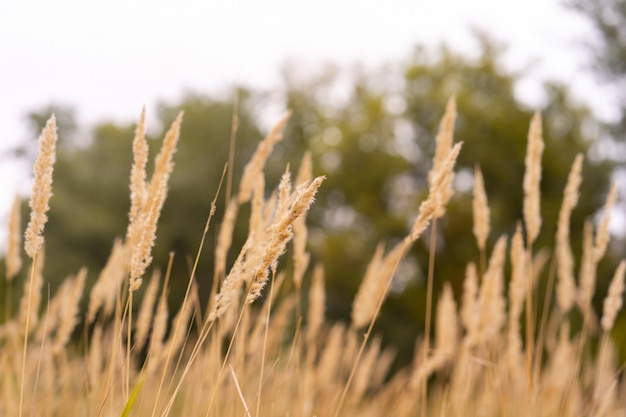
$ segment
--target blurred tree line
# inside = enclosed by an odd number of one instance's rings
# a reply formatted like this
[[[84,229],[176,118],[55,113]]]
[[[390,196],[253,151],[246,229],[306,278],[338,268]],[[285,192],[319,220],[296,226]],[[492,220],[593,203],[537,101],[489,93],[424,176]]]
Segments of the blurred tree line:
[[[622,139],[626,130],[626,84],[626,5],[625,1],[603,0],[566,0],[564,3],[583,16],[593,27],[595,34],[586,39],[586,43],[594,69],[599,78],[615,87],[614,92],[618,101],[619,111],[619,118],[612,126],[614,135]]]
[[[314,174],[328,176],[308,217],[312,262],[325,265],[328,318],[348,320],[351,303],[378,241],[389,247],[405,236],[427,190],[427,175],[434,150],[434,138],[448,98],[456,96],[458,112],[454,140],[465,142],[457,166],[456,193],[437,229],[435,272],[435,295],[445,281],[451,281],[459,300],[467,261],[477,261],[479,253],[472,233],[471,190],[475,163],[482,168],[492,213],[489,248],[502,233],[512,234],[516,222],[522,218],[522,182],[528,128],[533,111],[516,98],[515,87],[522,74],[510,72],[502,64],[503,49],[485,36],[477,37],[482,49],[477,59],[464,56],[443,46],[430,50],[418,47],[402,61],[377,70],[361,69],[346,74],[331,68],[305,78],[296,71],[285,70],[282,86],[271,92],[237,89],[240,127],[237,134],[233,184],[237,185],[244,165],[266,130],[260,116],[269,105],[293,110],[283,139],[266,165],[268,189],[276,185],[288,162],[295,172],[305,151],[312,151]],[[131,147],[135,126],[104,122],[92,127],[88,140],[78,137],[72,109],[56,108],[60,136],[49,223],[46,227],[46,262],[44,274],[53,287],[85,264],[89,267],[89,278],[93,284],[108,257],[115,237],[124,235],[127,223]],[[203,229],[228,153],[235,92],[229,97],[215,97],[190,92],[179,102],[163,102],[158,105],[159,132],[150,132],[151,152],[157,151],[157,141],[179,111],[186,111],[169,194],[159,223],[153,266],[165,268],[170,251],[176,254],[169,298],[173,308],[182,296]],[[569,170],[577,152],[586,153],[602,129],[585,106],[572,101],[567,86],[550,82],[543,86],[547,104],[541,109],[546,147],[543,158],[542,203],[543,229],[536,247],[551,252],[562,194]],[[423,331],[429,239],[428,231],[401,265],[375,331],[383,333],[387,342],[397,344],[401,355],[411,356],[415,338]],[[608,189],[611,161],[585,159],[581,198],[572,218],[572,243],[575,254],[580,254],[583,220],[601,208]],[[214,245],[218,229],[213,225],[196,274],[202,300],[206,301],[212,282]],[[615,257],[602,261],[596,303],[598,309],[617,261]],[[29,118],[35,138],[51,109],[30,113]],[[238,222],[231,256],[231,262],[247,234],[246,225]],[[223,217],[223,191],[218,201],[214,225]],[[27,220],[27,206],[24,202],[22,217]],[[292,267],[286,255],[285,267]],[[246,205],[240,215],[245,220]]]

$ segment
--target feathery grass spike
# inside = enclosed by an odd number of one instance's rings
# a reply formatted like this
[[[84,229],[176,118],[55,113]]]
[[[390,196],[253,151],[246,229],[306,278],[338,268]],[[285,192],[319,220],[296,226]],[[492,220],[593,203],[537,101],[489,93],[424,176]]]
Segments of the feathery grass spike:
[[[567,183],[564,191],[564,195],[558,218],[556,238],[557,282],[556,293],[557,303],[560,309],[563,313],[567,313],[571,308],[574,302],[576,293],[576,285],[574,275],[574,260],[570,243],[570,223],[571,213],[578,203],[579,193],[579,189],[582,179],[581,173],[582,169],[583,156],[578,153],[569,173]]]
[[[594,216],[585,221],[583,236],[570,236],[570,221],[580,194],[582,155],[575,158],[564,192],[555,238],[555,262],[550,277],[555,273],[558,310],[552,313],[549,296],[545,306],[531,301],[538,275],[549,257],[547,246],[531,254],[542,220],[537,218],[542,143],[539,114],[531,122],[524,190],[524,222],[518,225],[510,243],[510,268],[506,268],[507,236],[499,238],[487,263],[488,221],[474,219],[476,239],[480,247],[480,268],[468,263],[459,315],[450,282],[442,282],[437,304],[433,350],[429,339],[417,341],[411,364],[403,367],[393,347],[382,348],[381,338],[375,335],[377,321],[400,264],[418,238],[444,208],[461,144],[451,144],[454,103],[451,99],[438,136],[436,168],[429,173],[429,192],[408,235],[385,252],[379,243],[353,304],[350,326],[325,320],[324,268],[318,264],[307,284],[307,233],[318,254],[319,229],[308,234],[303,220],[323,178],[311,179],[310,160],[305,157],[294,185],[288,173],[267,200],[262,170],[271,149],[280,137],[286,118],[260,146],[246,172],[242,190],[251,187],[247,198],[227,192],[225,224],[215,239],[221,248],[215,282],[223,281],[219,293],[202,318],[195,264],[189,276],[188,292],[170,326],[167,294],[172,262],[160,291],[155,271],[138,314],[129,309],[135,294],[120,291],[131,274],[131,287],[136,290],[150,261],[157,221],[166,193],[181,122],[180,115],[169,130],[155,162],[154,176],[146,180],[145,112],[141,117],[133,142],[129,223],[136,228],[115,243],[109,260],[92,288],[83,332],[74,332],[80,317],[81,294],[86,282],[86,270],[62,282],[54,291],[46,292],[42,272],[44,266],[43,223],[47,212],[46,186],[34,186],[40,197],[32,199],[32,223],[25,236],[35,252],[29,280],[21,280],[21,299],[13,318],[9,308],[0,325],[0,370],[0,415],[141,415],[154,416],[265,415],[340,416],[344,415],[405,416],[467,415],[504,416],[530,415],[570,417],[621,415],[626,403],[614,336],[623,324],[616,318],[623,304],[626,261],[621,262],[611,281],[600,320],[592,302],[597,282],[605,283],[599,263],[609,246],[609,219],[617,198],[614,186],[609,193],[595,235]],[[52,153],[41,144],[35,183],[50,178]],[[240,241],[236,225],[248,223],[248,236],[227,273],[228,248]],[[571,238],[582,239],[583,252],[579,272],[580,289],[576,288]],[[270,294],[259,309],[244,305],[258,297],[269,276],[276,277]],[[488,206],[480,171],[476,170],[474,206]],[[296,291],[309,290],[306,296],[283,294],[289,273],[297,274]],[[293,238],[293,257],[284,269],[277,261]],[[569,322],[580,315],[566,314],[576,302],[583,314],[582,328]],[[445,264],[449,246],[468,235],[445,240],[440,258]],[[55,136],[53,118],[40,137],[40,143]],[[250,200],[249,219],[240,219],[249,212],[237,206]],[[18,221],[11,219],[10,235],[20,229]],[[6,258],[9,276],[12,272],[9,249]],[[241,405],[256,401],[255,412]],[[519,321],[524,310],[530,312],[525,323]],[[235,379],[222,378],[229,367]],[[543,306],[546,314],[537,320]]]
[[[541,166],[541,159],[544,148],[544,144],[542,136],[542,130],[541,117],[539,113],[535,113],[531,121],[528,137],[527,150],[525,160],[525,173],[523,181],[524,198],[523,207],[524,220],[526,225],[528,240],[528,245],[532,244],[538,236],[542,221],[540,207],[540,186],[542,169]]]
[[[261,262],[257,267],[253,277],[249,293],[245,302],[250,303],[260,296],[260,294],[266,283],[269,275],[269,267],[274,268],[278,258],[284,251],[286,245],[293,235],[292,230],[293,222],[305,212],[308,210],[313,201],[318,189],[326,177],[321,176],[316,178],[307,186],[306,185],[298,187],[294,203],[275,223],[268,228],[265,247]]]
[[[48,219],[47,214],[49,207],[49,201],[52,194],[52,180],[53,168],[56,157],[56,147],[57,137],[55,116],[53,115],[47,122],[40,136],[38,154],[34,167],[34,177],[33,188],[30,201],[30,205],[31,211],[30,220],[25,233],[25,250],[29,257],[33,258],[41,248],[44,242],[43,233],[45,225]]]
[[[626,270],[626,261],[621,261],[615,273],[610,285],[608,294],[604,301],[603,314],[601,321],[601,326],[604,331],[609,331],[612,329],[615,319],[623,304],[624,281]]]
[[[146,167],[148,159],[148,146],[145,135],[145,106],[141,113],[140,120],[136,129],[132,147],[133,153],[133,163],[131,168],[130,185],[130,194],[131,206],[129,216],[129,227],[127,233],[127,238],[131,245],[137,240],[137,235],[140,223],[139,217],[146,201]]]
[[[478,248],[483,252],[486,248],[486,243],[490,230],[490,212],[482,174],[480,168],[477,164],[475,168],[473,195],[473,201],[472,205],[473,209],[473,232],[476,238]]]
[[[452,149],[453,143],[454,124],[456,119],[456,101],[455,97],[451,97],[447,103],[445,112],[440,125],[438,133],[436,137],[436,146],[432,169],[429,173],[429,188],[434,188],[435,181],[442,180],[438,177]],[[443,177],[443,183],[438,186],[440,203],[435,214],[436,218],[442,217],[445,213],[447,203],[454,193],[453,187],[454,173],[455,172],[451,171]]]
[[[148,187],[145,203],[136,218],[138,222],[136,240],[132,244],[130,284],[129,289],[132,293],[140,287],[143,274],[152,260],[151,252],[155,242],[158,220],[167,194],[169,177],[173,169],[172,157],[175,152],[181,128],[183,114],[181,111],[166,134],[160,151],[155,158],[155,169]],[[136,227],[132,225],[128,227]]]

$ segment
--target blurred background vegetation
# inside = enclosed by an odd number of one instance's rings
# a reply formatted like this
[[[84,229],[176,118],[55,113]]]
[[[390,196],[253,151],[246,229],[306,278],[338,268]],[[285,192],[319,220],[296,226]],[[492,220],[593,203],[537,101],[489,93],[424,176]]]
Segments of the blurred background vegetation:
[[[389,247],[405,235],[427,190],[427,176],[434,150],[434,138],[448,98],[456,96],[458,112],[454,140],[465,142],[457,166],[456,193],[436,231],[435,295],[446,280],[451,282],[459,299],[466,264],[479,258],[472,232],[471,192],[474,165],[478,164],[483,172],[492,214],[492,229],[489,248],[503,232],[511,235],[522,214],[522,182],[528,125],[533,112],[516,98],[515,87],[522,74],[509,72],[501,65],[503,48],[485,35],[476,34],[483,48],[478,58],[467,57],[442,46],[435,48],[418,47],[400,62],[389,63],[376,70],[330,68],[304,78],[297,68],[284,68],[282,86],[270,92],[235,87],[226,97],[190,92],[179,102],[159,102],[159,131],[150,132],[151,152],[179,110],[186,111],[169,194],[159,224],[153,266],[165,268],[170,251],[176,256],[170,294],[172,308],[179,303],[201,235],[228,153],[234,97],[238,97],[239,130],[237,134],[233,184],[237,184],[243,167],[272,120],[264,120],[265,109],[270,106],[293,110],[285,135],[266,166],[268,188],[275,186],[287,163],[295,172],[305,151],[312,151],[315,175],[327,176],[308,218],[312,263],[323,263],[326,272],[327,316],[332,320],[349,320],[351,302],[378,241]],[[92,284],[108,258],[114,239],[125,234],[129,204],[128,180],[132,156],[131,147],[135,126],[104,122],[86,129],[77,125],[73,108],[53,106],[34,110],[27,119],[35,139],[52,110],[57,116],[60,137],[49,223],[46,228],[46,261],[44,274],[53,291],[65,277],[88,265]],[[616,161],[587,153],[600,139],[618,141],[617,128],[595,121],[589,109],[573,101],[565,84],[545,83],[546,106],[542,110],[546,147],[543,159],[542,202],[543,229],[535,248],[551,254],[563,189],[576,153],[586,154],[580,202],[573,214],[571,234],[574,253],[580,254],[583,219],[596,215],[606,196]],[[400,357],[411,357],[415,339],[423,333],[429,238],[428,231],[401,265],[375,331],[399,349]],[[213,226],[196,274],[202,300],[206,302],[212,282],[214,244],[218,229]],[[595,308],[601,312],[601,303],[624,246],[615,240],[607,258],[601,263]],[[230,258],[234,258],[247,232],[244,224],[238,224]],[[34,159],[35,140],[17,151],[23,159]],[[218,200],[216,222],[223,216],[224,194]],[[623,318],[616,326],[619,338],[626,338]],[[24,224],[28,216],[26,201],[21,212]],[[292,267],[287,255],[285,267]]]

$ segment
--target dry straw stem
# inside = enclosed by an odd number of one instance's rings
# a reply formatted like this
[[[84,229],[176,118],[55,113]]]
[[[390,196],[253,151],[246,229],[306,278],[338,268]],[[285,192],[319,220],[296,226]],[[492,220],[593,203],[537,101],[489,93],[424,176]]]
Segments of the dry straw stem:
[[[39,138],[39,146],[38,155],[33,169],[34,175],[34,179],[33,188],[29,205],[31,209],[30,220],[25,233],[25,250],[29,257],[33,258],[41,248],[44,242],[43,233],[45,224],[48,218],[46,213],[49,211],[49,200],[52,194],[52,179],[53,167],[56,156],[55,156],[57,136],[56,129],[56,120],[53,114],[46,124]]]
[[[626,269],[626,261],[622,260],[617,269],[611,282],[607,296],[604,301],[603,312],[601,323],[602,328],[606,333],[612,329],[616,317],[622,306],[623,300],[624,280]]]
[[[574,275],[574,261],[570,243],[570,223],[571,213],[577,204],[579,197],[579,188],[582,181],[582,174],[581,176],[583,158],[582,154],[578,154],[575,159],[569,174],[559,215],[557,228],[556,239],[557,275],[558,278],[556,292],[558,306],[562,313],[567,313],[571,308],[574,302],[576,293],[576,287]]]
[[[31,278],[26,281],[23,294],[20,300],[19,315],[19,322],[22,329],[28,334],[37,324],[39,316],[38,313],[41,301],[41,289],[43,285],[43,277],[42,273],[45,256],[44,255],[44,248],[42,247],[35,260],[31,274]]]
[[[544,148],[544,144],[542,136],[542,130],[541,117],[539,113],[535,113],[531,121],[530,125],[525,163],[525,173],[523,181],[524,198],[523,207],[524,220],[526,225],[529,247],[534,242],[539,233],[541,225],[540,198],[541,164],[542,155]]]
[[[274,146],[284,138],[282,132],[290,117],[291,112],[287,112],[271,130],[268,134],[259,144],[255,152],[245,167],[243,175],[240,183],[239,198],[239,203],[244,203],[250,200],[255,183],[258,177],[262,176],[262,172],[266,161]]]
[[[298,187],[296,199],[294,203],[285,214],[266,230],[266,246],[261,261],[254,274],[248,296],[246,298],[246,303],[251,303],[259,296],[267,281],[270,267],[274,268],[278,258],[284,251],[286,245],[293,235],[291,230],[293,222],[301,215],[308,210],[313,201],[318,189],[325,178],[323,175],[314,179],[307,187],[306,185]]]
[[[473,232],[477,242],[478,248],[483,252],[486,248],[486,243],[490,230],[490,212],[482,174],[480,167],[476,164],[475,169],[472,206],[473,208]]]
[[[5,260],[6,264],[6,281],[12,281],[22,267],[22,259],[20,255],[21,235],[20,200],[18,195],[16,194],[14,198],[10,215],[7,245]]]

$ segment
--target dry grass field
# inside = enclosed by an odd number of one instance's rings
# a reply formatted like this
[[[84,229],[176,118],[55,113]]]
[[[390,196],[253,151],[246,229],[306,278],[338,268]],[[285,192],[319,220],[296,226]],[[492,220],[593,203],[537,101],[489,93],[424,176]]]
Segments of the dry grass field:
[[[574,159],[563,197],[545,298],[538,298],[536,288],[542,261],[532,246],[541,228],[540,205],[541,161],[543,146],[540,115],[530,121],[523,192],[523,218],[513,236],[500,236],[490,252],[485,244],[490,230],[489,203],[480,169],[476,168],[474,186],[474,232],[481,257],[467,267],[462,294],[454,294],[450,285],[433,301],[433,280],[447,280],[429,270],[426,336],[417,341],[412,365],[391,373],[395,352],[371,332],[399,264],[417,239],[435,228],[453,194],[454,165],[463,143],[453,143],[456,103],[450,99],[440,126],[426,199],[415,210],[415,220],[405,239],[392,248],[377,247],[352,305],[351,323],[329,323],[325,318],[324,265],[308,262],[306,215],[325,177],[313,178],[310,158],[305,156],[293,178],[288,168],[272,192],[263,175],[264,165],[275,144],[281,140],[288,113],[262,140],[246,167],[240,184],[229,186],[228,167],[212,206],[207,208],[207,223],[198,225],[198,258],[209,230],[217,233],[213,294],[207,308],[200,305],[193,271],[189,276],[170,276],[171,265],[161,273],[151,265],[151,252],[158,230],[159,215],[165,201],[183,114],[175,120],[163,140],[151,177],[147,179],[148,145],[144,135],[145,113],[141,116],[132,145],[134,160],[130,174],[130,208],[127,235],[112,243],[111,257],[88,294],[85,290],[86,269],[67,278],[54,294],[47,294],[42,268],[45,261],[45,232],[55,156],[56,128],[53,115],[41,134],[28,225],[23,233],[17,201],[10,224],[10,242],[6,257],[9,281],[20,271],[27,278],[15,315],[0,325],[0,416],[319,416],[514,416],[620,416],[626,414],[626,393],[610,332],[622,304],[626,262],[616,270],[601,312],[592,310],[597,265],[607,249],[609,214],[617,196],[614,186],[607,199],[599,225],[585,224],[582,262],[577,272],[570,244],[570,214],[577,204],[583,155]],[[233,229],[241,206],[250,204],[249,234],[243,247],[231,247]],[[169,311],[166,300],[168,281],[186,280],[188,289],[178,311]],[[221,225],[213,220],[217,196],[232,188]],[[275,297],[285,280],[293,280],[295,292],[287,297]],[[582,326],[571,326],[568,312],[576,308],[583,318]],[[277,267],[280,256],[292,256],[289,274]],[[70,339],[77,326],[84,328],[79,342]],[[309,292],[303,292],[303,277],[312,275]],[[227,253],[239,253],[233,264],[227,263]],[[88,298],[88,310],[78,308],[82,298]],[[22,235],[27,258],[21,259]]]

